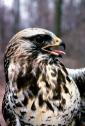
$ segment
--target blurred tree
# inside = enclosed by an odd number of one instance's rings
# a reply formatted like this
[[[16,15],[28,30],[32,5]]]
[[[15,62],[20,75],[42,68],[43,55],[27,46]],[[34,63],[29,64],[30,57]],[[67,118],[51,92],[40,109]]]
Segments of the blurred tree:
[[[35,12],[35,8],[32,9],[32,8],[34,4],[34,1],[32,5],[31,6],[32,0],[20,0],[20,7],[19,5],[20,8],[19,17],[20,15],[19,20],[20,29],[23,29],[31,26],[30,25],[31,23],[30,22],[35,21],[30,19],[32,18],[33,19],[35,18],[31,15],[31,11],[34,10]]]
[[[11,11],[14,11],[14,22],[13,27],[14,25],[13,30],[13,34],[15,34],[19,29],[19,19],[20,7],[20,0],[14,0],[13,3],[13,10]]]
[[[2,0],[0,0],[0,44],[3,40],[4,42],[4,32],[5,28],[4,21],[4,16],[5,6],[4,8]]]
[[[49,12],[48,1],[46,0],[38,0],[37,5],[38,5],[37,8],[38,15],[37,22],[36,21],[37,25],[38,25],[42,27],[44,26],[46,29],[48,27],[47,23],[49,20]],[[45,18],[44,19],[44,17],[45,17]]]
[[[55,2],[55,11],[56,9],[55,14],[55,31],[57,35],[57,36],[61,36],[61,23],[62,9],[62,0],[55,0],[56,4]]]
[[[35,22],[34,23],[35,26],[44,28],[48,29],[52,29],[52,25],[53,27],[52,22],[52,18],[51,20],[52,16],[52,8],[51,10],[50,5],[51,1],[49,0],[44,0],[40,1],[42,0],[37,0],[37,4],[36,2],[37,6],[36,12],[37,12],[35,19],[36,18]]]
[[[78,23],[85,22],[85,0],[81,0],[80,9],[80,14],[79,16],[80,22]]]

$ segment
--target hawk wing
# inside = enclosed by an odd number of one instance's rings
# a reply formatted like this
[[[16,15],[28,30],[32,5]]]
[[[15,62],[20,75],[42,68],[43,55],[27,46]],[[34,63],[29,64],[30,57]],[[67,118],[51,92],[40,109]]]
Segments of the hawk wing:
[[[80,92],[81,98],[81,111],[80,109],[81,113],[81,119],[80,117],[81,123],[85,125],[85,68],[77,69],[71,69],[67,68],[67,70],[69,74],[73,79],[77,85]]]
[[[84,92],[85,94],[85,68],[77,69],[73,69],[67,68],[67,70],[69,74],[73,79],[77,85],[79,89],[81,96],[85,95]]]

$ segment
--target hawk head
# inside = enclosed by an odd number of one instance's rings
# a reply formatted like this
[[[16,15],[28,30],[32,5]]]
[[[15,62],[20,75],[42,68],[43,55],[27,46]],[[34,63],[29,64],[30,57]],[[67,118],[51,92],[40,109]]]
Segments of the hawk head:
[[[18,34],[23,41],[28,42],[25,44],[28,44],[24,47],[30,52],[28,53],[32,53],[33,56],[38,56],[38,54],[43,54],[54,55],[58,57],[65,53],[64,51],[60,50],[60,47],[63,46],[65,50],[65,45],[60,38],[59,39],[56,35],[49,31],[44,29],[38,28],[29,28],[31,29],[26,29],[22,31],[19,33]]]
[[[36,64],[34,67],[40,62],[40,61],[49,59],[51,57],[57,58],[61,56],[63,54],[65,54],[65,52],[61,50],[60,51],[60,47],[64,47],[65,50],[65,45],[60,38],[59,39],[56,35],[49,31],[44,29],[38,28],[29,28],[24,30],[23,30],[17,33],[10,41],[7,47],[4,58],[4,64],[6,77],[6,81],[8,81],[11,75],[11,71],[13,75],[13,70],[15,71],[14,75],[17,76],[21,73],[23,73],[25,74],[29,68],[30,69],[32,67],[33,63]],[[20,71],[24,70],[23,71],[23,72]],[[17,78],[16,76],[15,78]],[[37,63],[34,63],[35,62]]]

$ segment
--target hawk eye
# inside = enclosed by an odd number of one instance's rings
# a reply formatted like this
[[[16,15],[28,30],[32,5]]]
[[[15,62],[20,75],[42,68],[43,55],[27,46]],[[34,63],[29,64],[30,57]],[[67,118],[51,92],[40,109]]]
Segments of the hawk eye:
[[[43,38],[41,36],[37,36],[36,39],[37,44],[38,43],[42,43],[43,42]]]

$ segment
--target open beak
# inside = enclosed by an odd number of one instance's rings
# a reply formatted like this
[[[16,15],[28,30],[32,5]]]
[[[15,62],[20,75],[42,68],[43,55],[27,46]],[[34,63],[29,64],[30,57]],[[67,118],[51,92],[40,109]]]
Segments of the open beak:
[[[64,52],[65,48],[65,43],[62,42],[61,39],[60,39],[56,37],[56,39],[55,37],[51,44],[48,45],[43,47],[42,49],[47,52],[54,55],[59,56],[60,55],[67,54]]]

